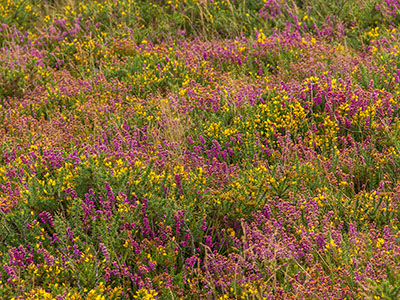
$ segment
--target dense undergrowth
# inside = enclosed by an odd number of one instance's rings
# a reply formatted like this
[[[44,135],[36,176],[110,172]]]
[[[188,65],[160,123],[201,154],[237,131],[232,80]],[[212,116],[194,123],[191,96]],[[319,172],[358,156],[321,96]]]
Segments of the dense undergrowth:
[[[0,0],[0,299],[398,299],[400,292],[400,122],[399,118],[400,68],[400,3],[396,0],[289,1],[267,0],[172,0],[46,1]]]

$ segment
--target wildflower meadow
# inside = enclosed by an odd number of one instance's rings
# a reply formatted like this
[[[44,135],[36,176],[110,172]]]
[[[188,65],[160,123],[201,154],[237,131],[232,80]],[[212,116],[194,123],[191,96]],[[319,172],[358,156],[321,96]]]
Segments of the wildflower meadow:
[[[231,299],[400,299],[400,0],[45,0],[0,0],[0,299],[28,300]]]

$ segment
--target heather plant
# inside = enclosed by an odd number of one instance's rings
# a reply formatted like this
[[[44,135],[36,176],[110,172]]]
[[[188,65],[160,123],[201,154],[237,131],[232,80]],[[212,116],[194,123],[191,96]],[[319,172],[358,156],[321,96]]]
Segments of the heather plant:
[[[397,299],[399,294],[399,142],[399,45],[397,1],[274,1],[193,0],[149,1],[11,1],[0,2],[0,299]]]

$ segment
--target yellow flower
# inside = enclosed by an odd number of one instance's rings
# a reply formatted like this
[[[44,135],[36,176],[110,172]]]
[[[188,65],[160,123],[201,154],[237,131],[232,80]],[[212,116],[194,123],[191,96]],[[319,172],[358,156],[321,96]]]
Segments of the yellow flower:
[[[155,290],[139,289],[134,297],[134,299],[152,300],[156,298],[154,297],[158,295],[158,294]]]
[[[385,242],[385,240],[381,238],[378,238],[376,245],[377,248],[380,248]]]

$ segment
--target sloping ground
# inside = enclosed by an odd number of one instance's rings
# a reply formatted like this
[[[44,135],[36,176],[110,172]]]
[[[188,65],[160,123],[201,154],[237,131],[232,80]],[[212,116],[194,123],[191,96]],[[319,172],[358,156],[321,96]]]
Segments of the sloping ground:
[[[400,122],[399,118],[400,62],[399,4],[397,0],[377,1],[274,1],[209,0],[133,1],[34,1],[10,0],[0,2],[0,221],[0,299],[398,299],[400,290]]]

